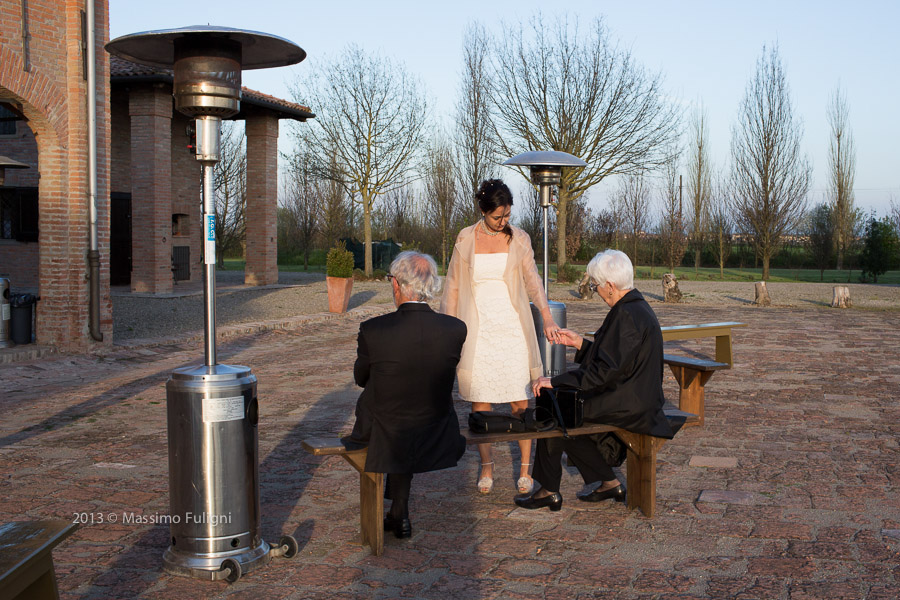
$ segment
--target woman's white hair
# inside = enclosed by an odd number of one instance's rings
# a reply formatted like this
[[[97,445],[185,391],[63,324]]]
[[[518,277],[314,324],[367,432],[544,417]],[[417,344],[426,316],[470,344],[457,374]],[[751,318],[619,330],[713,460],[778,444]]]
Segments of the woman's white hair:
[[[608,249],[594,256],[586,268],[586,273],[601,287],[608,281],[614,284],[620,290],[629,290],[633,288],[634,270],[632,263],[626,254],[617,250]]]
[[[442,281],[439,275],[436,263],[431,256],[414,251],[404,251],[397,255],[390,267],[390,273],[396,278],[401,290],[406,297],[420,301],[432,301],[440,291],[442,285]]]

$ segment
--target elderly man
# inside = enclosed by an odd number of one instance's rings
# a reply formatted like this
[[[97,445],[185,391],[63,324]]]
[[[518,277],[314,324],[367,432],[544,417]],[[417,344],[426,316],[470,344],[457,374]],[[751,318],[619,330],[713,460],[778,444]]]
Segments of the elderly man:
[[[559,331],[561,343],[576,348],[575,361],[581,366],[551,378],[541,377],[532,384],[536,396],[541,388],[564,387],[577,389],[584,400],[584,420],[613,425],[633,432],[668,438],[674,435],[662,409],[665,401],[662,388],[663,364],[663,343],[661,329],[653,310],[638,291],[633,288],[633,267],[629,258],[621,251],[607,250],[593,257],[586,269],[592,290],[598,293],[610,308],[592,343],[569,329]],[[542,488],[528,497],[516,497],[515,503],[528,510],[546,507],[558,511],[563,504],[559,491],[561,476],[561,455],[564,450],[593,490],[576,495],[579,500],[594,502],[609,499],[624,501],[625,492],[609,464],[607,464],[591,436],[581,436],[570,439],[542,439],[538,441],[533,476]]]
[[[460,434],[458,419],[453,407],[452,389],[467,330],[462,320],[434,312],[427,304],[440,290],[441,282],[435,262],[429,255],[408,251],[398,255],[391,265],[389,278],[397,311],[361,323],[358,339],[358,355],[354,368],[355,381],[363,390],[356,407],[356,421],[351,435],[341,439],[348,450],[368,446],[365,468],[367,472],[388,473],[385,496],[392,501],[389,513],[384,520],[384,527],[398,538],[411,537],[408,503],[413,474],[454,467],[465,450],[465,440]]]

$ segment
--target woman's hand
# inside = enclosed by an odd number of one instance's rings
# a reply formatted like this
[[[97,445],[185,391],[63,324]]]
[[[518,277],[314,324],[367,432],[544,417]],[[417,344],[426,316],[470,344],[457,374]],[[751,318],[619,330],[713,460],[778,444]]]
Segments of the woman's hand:
[[[535,397],[539,396],[541,389],[546,388],[552,388],[551,379],[547,377],[540,377],[532,382],[532,390]]]
[[[561,331],[560,327],[551,319],[545,319],[544,333],[547,339],[552,343],[557,344],[562,342],[558,341],[559,336],[559,332]]]
[[[580,350],[584,339],[582,336],[571,330],[567,329],[559,329],[557,332],[558,343],[567,346]]]

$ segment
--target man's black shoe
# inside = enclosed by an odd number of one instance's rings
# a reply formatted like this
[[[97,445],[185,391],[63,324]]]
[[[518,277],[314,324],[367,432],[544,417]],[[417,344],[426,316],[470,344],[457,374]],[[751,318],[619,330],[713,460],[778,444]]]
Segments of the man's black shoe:
[[[531,510],[547,507],[552,511],[559,511],[562,506],[562,496],[558,492],[551,493],[547,496],[539,498],[535,498],[535,493],[525,497],[515,497],[513,502],[520,507]]]
[[[613,499],[618,502],[624,502],[626,497],[625,489],[620,485],[602,491],[598,488],[588,493],[577,492],[576,496],[579,500],[587,502],[598,502],[609,499]]]
[[[393,531],[396,538],[401,539],[411,537],[411,523],[408,517],[397,519],[388,514],[384,518],[384,531]]]

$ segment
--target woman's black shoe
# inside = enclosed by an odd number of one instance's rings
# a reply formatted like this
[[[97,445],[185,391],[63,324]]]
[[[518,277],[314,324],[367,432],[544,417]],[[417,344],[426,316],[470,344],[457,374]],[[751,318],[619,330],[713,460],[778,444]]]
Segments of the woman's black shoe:
[[[515,504],[523,508],[531,510],[547,507],[552,511],[560,511],[563,501],[562,496],[558,492],[551,493],[547,496],[539,498],[535,498],[535,493],[525,497],[518,497],[514,498]]]
[[[621,484],[616,487],[601,491],[599,488],[587,493],[577,492],[576,496],[579,500],[587,502],[598,502],[609,499],[613,499],[618,502],[624,502],[626,497],[625,490]]]
[[[384,531],[393,531],[396,538],[401,539],[411,537],[411,523],[408,517],[397,519],[388,514],[384,518]]]

